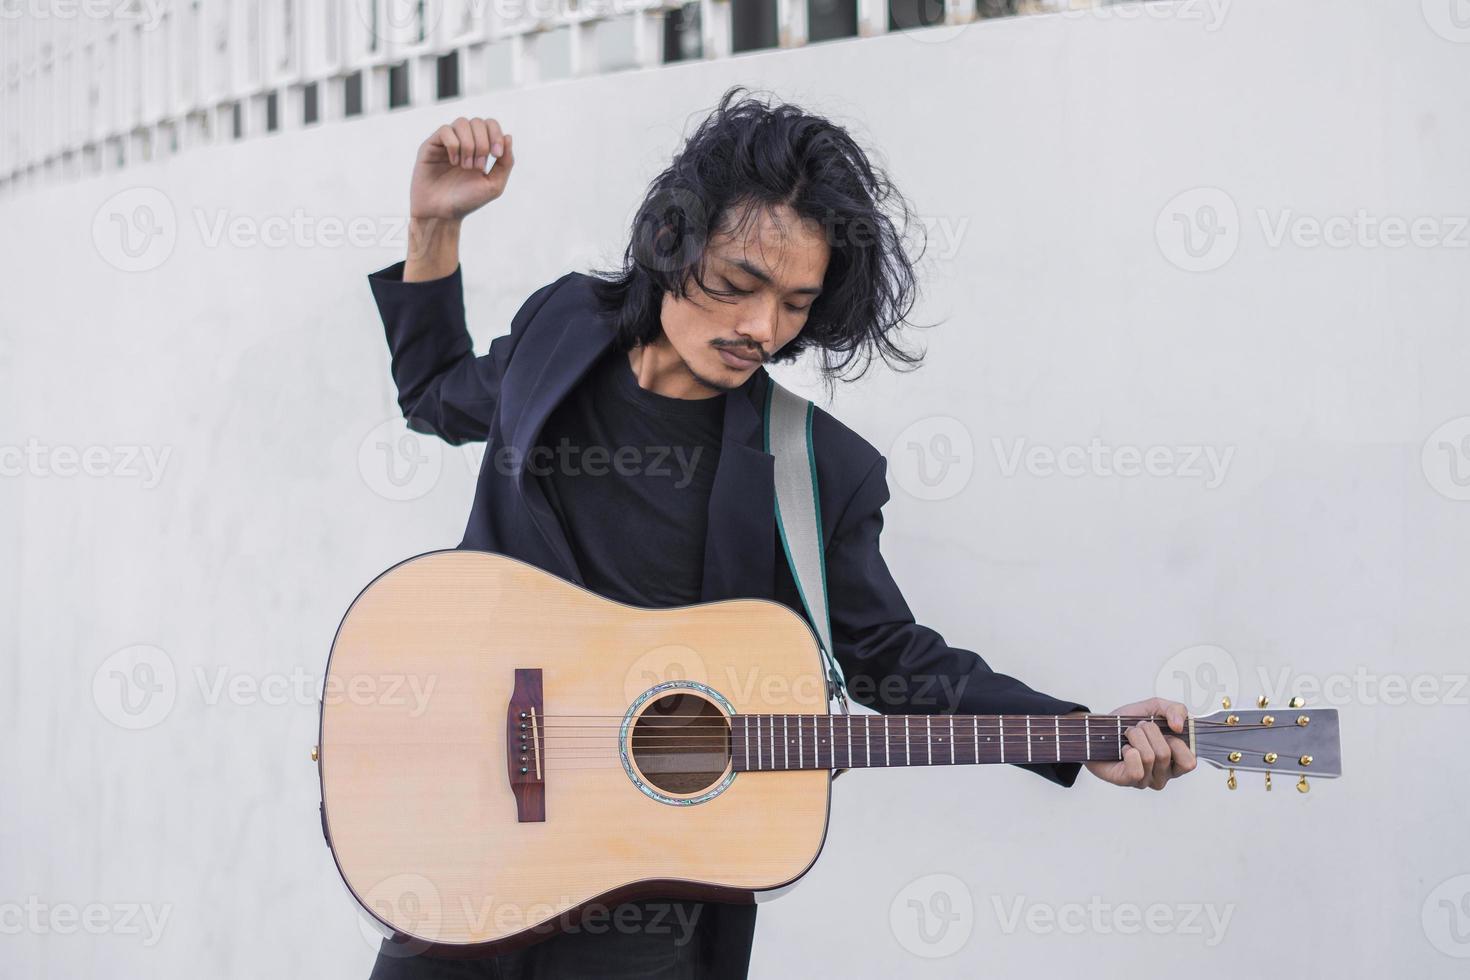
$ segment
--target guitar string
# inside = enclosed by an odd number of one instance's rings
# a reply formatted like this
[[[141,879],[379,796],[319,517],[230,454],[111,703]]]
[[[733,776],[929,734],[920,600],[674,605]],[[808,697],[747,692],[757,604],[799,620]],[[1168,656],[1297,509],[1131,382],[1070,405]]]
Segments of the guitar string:
[[[621,768],[617,748],[611,748],[606,751],[549,754],[542,757],[548,762],[612,760],[613,764],[608,768]],[[939,764],[979,764],[990,762],[1019,763],[1019,759],[1005,760],[997,753],[988,753],[984,759],[973,755],[973,746],[957,744],[956,748],[965,750],[956,753],[952,760],[941,759]],[[867,745],[856,746],[849,752],[844,752],[850,765],[806,766],[800,768],[843,768],[864,767],[857,764],[856,759],[861,751],[865,761],[869,758]],[[1132,746],[1109,743],[1115,752],[1119,753],[1119,758],[1081,759],[1071,759],[1059,760],[1065,762],[1103,761],[1121,761],[1121,750]],[[843,743],[826,747],[829,762],[846,747]],[[762,743],[760,749],[788,748],[788,743]],[[803,748],[803,755],[810,754],[815,762],[821,746],[813,748]],[[1200,747],[1215,750],[1229,750],[1231,746],[1205,744]],[[1058,760],[1036,759],[1038,763],[1053,762]],[[740,753],[730,752],[727,757],[733,759]],[[886,759],[883,767],[889,767]],[[918,764],[931,764],[926,761]],[[757,766],[761,770],[767,767]]]
[[[644,738],[673,738],[667,732],[694,738],[722,738],[731,734],[745,739],[749,727],[727,724],[636,724],[631,728]],[[1034,739],[1038,741],[1065,735],[1074,738],[1116,738],[1110,730],[1095,732],[1079,729],[1035,730],[1031,732],[956,726],[951,731],[957,739],[983,735],[986,739],[999,738]],[[617,735],[624,726],[541,726],[537,731],[546,739],[602,739]],[[880,729],[875,731],[869,726],[837,726],[833,724],[829,728],[830,735],[852,736],[856,738],[901,738],[903,730]],[[1268,726],[1234,726],[1229,729],[1209,729],[1207,735],[1229,735],[1234,732],[1288,732],[1289,727],[1275,727]],[[947,731],[933,732],[933,726],[923,726],[929,732],[909,732],[907,738],[945,738]],[[808,731],[822,737],[822,726],[801,724],[790,727],[803,739]],[[781,721],[754,725],[757,735],[769,735],[771,727],[782,726]],[[1185,733],[1162,728],[1159,733],[1178,739],[1185,738]]]
[[[688,750],[695,751],[730,747],[732,752],[742,752],[748,744],[751,748],[767,749],[798,744],[798,739],[780,736],[743,739],[708,736],[696,741],[659,739],[654,746],[642,745],[642,749],[650,752]],[[1087,739],[1067,738],[1033,738],[1028,740],[1022,737],[1001,741],[987,740],[981,747],[1009,748],[1013,746],[1057,746],[1074,749],[1080,745],[1097,747],[1118,744],[1115,737]],[[930,740],[918,735],[905,738],[892,738],[879,743],[908,750],[917,745],[943,749],[947,743],[959,750],[973,751],[975,747],[968,738]],[[615,740],[610,747],[607,743],[548,746],[542,750],[543,758],[560,758],[573,757],[580,752],[619,751],[622,740]],[[834,740],[822,740],[813,745],[802,739],[799,746],[803,752],[829,748],[846,748],[846,739],[839,738]],[[1238,745],[1196,740],[1196,748],[1227,751],[1238,749]],[[874,739],[869,738],[852,742],[865,751],[873,746]]]
[[[956,755],[955,749],[973,749],[964,745],[965,739],[985,734],[987,748],[1027,747],[1033,751],[1037,746],[1075,749],[1079,741],[1095,746],[1118,745],[1117,753],[1126,748],[1105,730],[1092,737],[1090,726],[1094,720],[1103,725],[1129,720],[1162,720],[1160,716],[1021,716],[964,716],[951,741],[951,756]],[[793,742],[797,742],[799,751],[808,751],[804,743],[808,734],[817,740],[809,749],[815,757],[823,748],[819,727],[822,716],[835,721],[837,715],[736,715],[773,722],[793,717],[798,719],[798,738],[794,739],[787,733],[761,732],[758,725],[756,737],[752,739],[743,725],[739,734],[727,720],[703,720],[687,725],[678,723],[679,716],[643,718],[644,730],[634,734],[655,741],[657,750],[668,751],[730,748],[732,757],[747,748],[773,753],[778,746],[786,753]],[[611,759],[610,765],[591,768],[622,768],[617,756],[622,739],[609,730],[590,735],[553,733],[547,729],[562,728],[580,731],[592,728],[623,729],[622,722],[615,725],[541,725],[546,743],[541,756],[546,763]],[[904,716],[875,716],[883,719],[883,730],[876,735],[886,754],[898,748],[909,758],[916,744],[930,751],[937,746],[943,751],[945,736],[935,737],[929,724],[926,732],[894,733],[887,724]],[[861,749],[867,756],[875,739],[868,722],[861,733],[845,727],[839,739],[834,726],[830,734],[829,757],[842,749],[851,736],[861,739]],[[1012,717],[1025,721],[1051,717],[1053,732],[1024,733],[1004,730],[1003,720]],[[1196,719],[1196,728],[1203,726],[1219,733],[1270,730],[1275,726],[1230,724]],[[1211,750],[1231,750],[1233,746],[1196,739],[1196,747]],[[618,715],[549,715],[544,718],[626,718]],[[598,743],[612,736],[614,744],[604,749]],[[1181,735],[1162,725],[1167,736],[1178,739]],[[906,716],[927,719],[954,717],[944,715]],[[678,732],[680,736],[652,735],[654,731]],[[978,756],[973,762],[954,759],[954,764],[979,764]],[[709,730],[711,734],[690,734],[693,729]],[[1067,731],[1059,731],[1062,723],[1067,722]],[[813,723],[809,730],[804,723],[809,718]],[[1120,761],[1107,759],[1074,761]]]
[[[895,766],[886,762],[876,765],[869,763],[866,757],[854,751],[852,755],[839,759],[829,754],[827,764],[816,764],[819,760],[813,759],[813,764],[796,767],[759,765],[748,768],[733,768],[737,772],[772,771],[809,771],[854,768],[900,768],[936,765],[968,765],[1001,764],[1002,760],[997,757],[983,758],[970,758],[965,756],[952,760],[942,759],[935,763],[921,762],[908,762]],[[553,758],[546,760],[547,771],[560,771],[580,769],[591,770],[623,770],[622,761],[614,754],[573,758]],[[1096,759],[1062,759],[1061,763],[1104,762],[1121,762],[1121,758],[1104,757]],[[1034,764],[1055,763],[1059,760],[1037,759]],[[1278,771],[1294,775],[1298,770],[1288,767]],[[1017,764],[1021,760],[1004,760],[1004,764]],[[567,765],[568,762],[591,763],[587,765]],[[673,772],[694,772],[694,770],[669,770]],[[735,760],[731,756],[731,765],[723,768],[732,768]]]
[[[1044,727],[1064,726],[1070,729],[1081,728],[1085,730],[1095,725],[1109,726],[1128,719],[1106,716],[1106,720],[1098,722],[1075,718],[1048,716],[1020,716],[1020,722],[1003,722],[986,720],[986,716],[915,715],[761,714],[738,714],[717,719],[706,716],[639,716],[635,721],[648,727],[677,728],[728,728],[735,719],[756,719],[761,723],[773,718],[784,723],[819,724],[823,719],[839,720],[861,718],[874,718],[879,720],[870,724],[901,724],[905,717],[912,723],[921,718],[931,725],[938,720],[954,718],[953,724],[969,731],[979,727],[983,730],[997,730],[1002,726],[1024,725],[1027,719]],[[1251,724],[1203,724],[1196,722],[1195,728],[1222,731],[1285,729],[1300,726]],[[626,715],[602,717],[623,719],[616,722],[599,722],[591,724],[540,724],[540,730],[620,728],[626,720]],[[1131,728],[1141,722],[1130,722],[1127,727]],[[1165,724],[1160,729],[1174,730]]]

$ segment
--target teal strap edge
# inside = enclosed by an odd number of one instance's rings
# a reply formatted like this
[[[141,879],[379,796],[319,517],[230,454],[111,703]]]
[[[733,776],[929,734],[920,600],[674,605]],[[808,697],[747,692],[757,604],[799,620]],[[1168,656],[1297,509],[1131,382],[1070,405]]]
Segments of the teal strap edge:
[[[820,499],[812,428],[815,407],[810,400],[805,400],[805,444],[810,472],[810,484],[815,516],[824,602],[820,611],[821,621],[825,628],[825,635],[831,636],[829,603],[824,599],[828,595],[825,553],[825,538],[821,521]],[[818,613],[813,608],[797,568],[781,514],[780,504],[778,496],[775,500],[775,519],[783,550],[800,598],[810,617],[816,622]],[[845,675],[833,652],[822,639],[822,630],[817,630],[817,644],[827,667],[835,692],[846,691]],[[776,382],[768,376],[764,405],[763,450],[770,454],[771,410]]]

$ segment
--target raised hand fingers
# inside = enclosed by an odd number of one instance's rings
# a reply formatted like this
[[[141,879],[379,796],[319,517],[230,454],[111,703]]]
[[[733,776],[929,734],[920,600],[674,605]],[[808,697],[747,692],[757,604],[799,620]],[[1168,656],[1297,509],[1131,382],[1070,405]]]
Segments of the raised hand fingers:
[[[489,134],[491,154],[497,158],[502,156],[506,150],[505,138],[502,128],[497,120],[492,117],[485,120]]]
[[[460,161],[461,141],[452,125],[447,124],[439,127],[425,144],[425,150],[431,151],[435,146],[442,147],[450,166],[458,166]],[[429,152],[427,156],[420,158],[432,161],[434,157],[433,153]]]
[[[486,119],[477,117],[469,119],[469,123],[474,139],[474,150],[470,166],[482,172],[487,168],[491,150],[491,136]]]
[[[497,195],[503,193],[515,162],[513,147],[513,135],[507,134],[503,136],[502,153],[495,165],[487,174],[487,180],[493,193]]]
[[[470,169],[474,168],[475,148],[475,135],[469,119],[461,117],[454,121],[451,125],[459,143],[458,160],[452,162],[465,169]]]

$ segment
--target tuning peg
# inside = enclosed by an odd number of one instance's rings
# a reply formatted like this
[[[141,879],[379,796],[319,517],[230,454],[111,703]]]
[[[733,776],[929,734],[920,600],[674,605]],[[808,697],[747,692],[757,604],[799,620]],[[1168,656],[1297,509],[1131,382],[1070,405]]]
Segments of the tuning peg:
[[[1231,700],[1229,696],[1224,696],[1221,700],[1222,708],[1227,710],[1231,708],[1232,704]]]
[[[1296,785],[1298,792],[1303,794],[1308,793],[1310,789],[1307,778],[1304,774],[1299,780]]]
[[[1227,789],[1234,791],[1237,787],[1237,780],[1234,769],[1230,769],[1227,781]]]
[[[1289,703],[1289,707],[1294,708],[1301,708],[1305,704],[1304,699],[1299,696],[1294,696]]]
[[[1268,792],[1272,790],[1272,781],[1270,772],[1265,772],[1265,790]]]
[[[1257,704],[1258,708],[1264,708],[1268,706],[1269,700],[1266,695],[1260,695],[1257,700]]]

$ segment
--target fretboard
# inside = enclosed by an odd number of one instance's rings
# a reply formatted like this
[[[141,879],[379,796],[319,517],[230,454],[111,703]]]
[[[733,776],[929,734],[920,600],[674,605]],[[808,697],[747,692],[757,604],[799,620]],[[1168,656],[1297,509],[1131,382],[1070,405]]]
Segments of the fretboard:
[[[1069,716],[1047,715],[796,715],[738,714],[731,717],[731,749],[735,771],[816,769],[1004,763],[1013,764],[1119,760],[1126,741],[1125,732],[1141,719],[1108,715]]]

